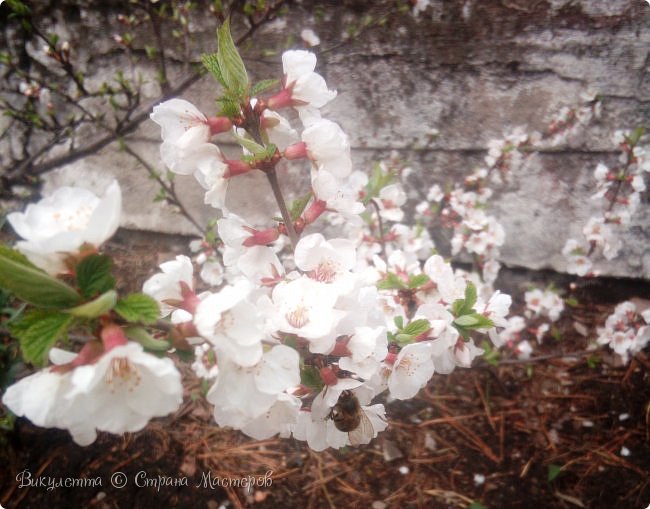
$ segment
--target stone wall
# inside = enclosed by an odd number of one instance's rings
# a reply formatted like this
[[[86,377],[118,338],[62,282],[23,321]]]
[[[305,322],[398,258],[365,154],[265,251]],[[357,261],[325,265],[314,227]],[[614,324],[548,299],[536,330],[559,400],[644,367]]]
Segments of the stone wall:
[[[505,226],[507,237],[501,260],[510,265],[563,271],[566,265],[560,252],[567,237],[577,237],[595,205],[589,198],[596,187],[592,172],[598,162],[613,164],[618,156],[610,135],[617,129],[650,125],[650,6],[642,0],[610,0],[604,3],[587,0],[432,0],[429,9],[415,18],[409,13],[393,14],[380,26],[371,26],[350,40],[342,35],[361,24],[366,15],[377,21],[382,14],[379,3],[350,0],[342,2],[295,2],[285,17],[260,31],[244,52],[257,78],[280,72],[279,57],[260,57],[264,44],[280,44],[309,26],[321,37],[319,70],[339,93],[325,115],[341,124],[351,138],[356,166],[370,169],[370,163],[396,149],[415,168],[410,181],[412,198],[421,199],[432,182],[450,183],[481,163],[489,139],[499,138],[518,125],[541,131],[560,107],[577,105],[581,92],[592,88],[603,97],[603,116],[559,147],[546,147],[511,177],[492,199],[490,212]],[[137,162],[114,145],[48,174],[46,188],[71,182],[97,185],[115,175],[126,193],[123,226],[175,233],[193,233],[192,225],[151,200],[157,189]],[[608,275],[650,278],[650,218],[647,195],[633,225],[621,233],[626,246],[618,259],[596,266]],[[158,157],[159,130],[147,121],[130,137],[132,147],[157,166],[161,164]],[[213,211],[202,208],[202,193],[190,178],[176,180],[191,213],[205,223]],[[182,96],[211,112],[216,91],[214,80],[206,76]],[[214,24],[208,19],[195,21],[194,34],[200,47],[214,49]],[[264,183],[245,182],[229,200],[261,201],[250,194],[253,188],[268,196]],[[427,128],[437,128],[441,134],[431,143],[425,143]],[[111,61],[108,45],[100,65],[122,65]],[[160,90],[151,85],[148,99],[155,99]],[[112,23],[110,15],[95,19],[98,24]],[[89,60],[89,72],[100,67]],[[171,73],[183,73],[180,64]]]

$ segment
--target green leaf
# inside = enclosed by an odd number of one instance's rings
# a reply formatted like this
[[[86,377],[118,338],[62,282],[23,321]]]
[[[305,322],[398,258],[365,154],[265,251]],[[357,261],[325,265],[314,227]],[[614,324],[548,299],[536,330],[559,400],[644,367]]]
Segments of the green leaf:
[[[217,80],[225,89],[227,86],[222,75],[219,64],[216,52],[215,54],[205,54],[200,57],[204,66]]]
[[[600,357],[596,355],[592,355],[592,356],[587,357],[586,362],[587,362],[587,366],[591,369],[595,369],[602,361]]]
[[[250,96],[255,96],[262,93],[267,91],[277,86],[281,82],[277,79],[267,79],[259,82],[252,86],[250,92]]]
[[[106,255],[93,254],[84,258],[78,265],[76,269],[76,274],[77,282],[82,294],[85,298],[89,298],[97,294],[105,293],[115,287],[115,280],[111,274],[112,266],[112,261],[110,257]]]
[[[404,346],[413,342],[414,342],[414,337],[409,334],[399,333],[394,336],[394,342],[401,346]]]
[[[145,324],[152,324],[159,318],[160,314],[159,308],[157,302],[152,298],[147,295],[140,293],[134,293],[118,301],[114,309],[121,317],[130,322],[137,322]]]
[[[580,305],[579,301],[575,297],[570,297],[566,299],[565,298],[565,302],[568,306],[572,307],[576,307]]]
[[[464,307],[469,311],[472,310],[477,301],[477,291],[475,285],[471,281],[467,281],[465,292],[465,303]]]
[[[428,276],[425,274],[418,274],[420,275],[415,275],[410,277],[408,284],[408,288],[413,289],[420,287],[426,284],[430,281]]]
[[[463,315],[455,319],[453,323],[461,327],[467,327],[471,328],[478,324],[478,321],[474,315]]]
[[[377,283],[377,288],[381,290],[398,289],[407,289],[406,285],[402,279],[394,273],[388,272],[385,278]]]
[[[10,9],[16,14],[20,16],[28,16],[32,13],[29,8],[26,4],[19,0],[7,0],[7,4]]]
[[[117,298],[117,292],[114,290],[109,290],[90,302],[88,302],[70,309],[64,310],[64,312],[76,317],[93,319],[101,316],[107,313],[116,306]]]
[[[645,132],[645,128],[643,127],[638,127],[633,131],[631,132],[629,137],[626,137],[628,142],[632,147],[636,146],[639,141]]]
[[[47,361],[48,352],[59,338],[64,335],[74,319],[72,315],[65,314],[60,312],[37,309],[28,312],[17,322],[10,326],[10,331],[19,341],[24,360],[38,366],[44,366]]]
[[[154,337],[142,327],[129,327],[124,329],[126,336],[130,339],[141,344],[145,349],[155,351],[168,351],[171,347],[171,343],[168,341],[160,339]]]
[[[478,321],[478,324],[473,328],[480,329],[489,329],[494,327],[495,326],[493,321],[482,314],[476,313],[475,314],[471,316],[475,317]]]
[[[22,253],[4,244],[0,244],[0,255],[18,263],[35,269],[41,271],[41,269],[39,269]]]
[[[486,507],[480,503],[478,502],[473,502],[470,504],[468,509],[486,509]]]
[[[548,467],[548,481],[551,482],[557,478],[560,474],[562,470],[562,467],[558,465],[554,464],[549,464]]]
[[[366,187],[366,195],[363,201],[364,205],[368,204],[372,198],[377,197],[382,189],[391,183],[396,173],[391,171],[384,173],[380,164],[376,163],[374,167],[370,178]]]
[[[295,221],[301,216],[305,209],[312,195],[309,191],[304,197],[297,199],[293,201],[290,207],[290,216],[293,221]]]
[[[303,366],[300,373],[301,379],[301,383],[306,386],[316,390],[320,390],[324,385],[319,372],[315,367],[311,366]]]
[[[422,334],[427,331],[431,328],[430,322],[426,319],[419,319],[413,321],[406,326],[401,332],[404,334],[410,335],[416,337]]]
[[[226,89],[236,92],[243,92],[247,87],[249,82],[246,70],[242,59],[235,45],[230,32],[230,21],[228,17],[223,24],[217,31],[218,46],[217,59],[218,64],[222,77]]]
[[[472,282],[468,281],[466,284],[465,293],[465,298],[456,300],[452,305],[452,314],[457,317],[470,314],[474,312],[473,308],[476,303],[477,299],[477,293],[476,288]]]
[[[248,138],[246,138],[235,133],[233,133],[234,137],[241,146],[245,148],[255,156],[266,156],[266,147],[263,146]]]
[[[220,108],[218,115],[221,116],[227,117],[232,119],[240,116],[241,112],[239,102],[229,98],[222,97],[216,100]]]
[[[399,330],[403,329],[403,317],[398,315],[394,317],[394,322],[396,326]]]
[[[43,308],[60,309],[77,305],[81,299],[78,293],[71,287],[36,268],[30,264],[26,264],[14,254],[3,250],[0,254],[0,286],[6,289],[24,301]]]
[[[498,349],[493,348],[492,344],[486,340],[482,340],[480,347],[485,351],[482,356],[485,361],[489,364],[493,366],[499,365],[498,364],[500,356],[500,353]]]

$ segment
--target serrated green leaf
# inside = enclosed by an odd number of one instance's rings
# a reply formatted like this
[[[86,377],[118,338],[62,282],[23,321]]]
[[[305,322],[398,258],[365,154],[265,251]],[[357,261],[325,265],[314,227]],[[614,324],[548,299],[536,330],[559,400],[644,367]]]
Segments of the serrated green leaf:
[[[467,281],[465,291],[465,298],[456,300],[452,305],[452,314],[457,317],[474,313],[474,309],[473,308],[476,303],[477,299],[477,293],[476,288],[471,281]]]
[[[124,331],[127,337],[132,340],[141,344],[145,349],[155,351],[166,351],[171,348],[171,344],[169,341],[158,339],[154,337],[142,327],[128,327],[124,329]]]
[[[13,255],[0,254],[0,285],[20,299],[36,306],[49,309],[57,309],[68,308],[79,304],[81,299],[78,293],[71,287],[34,267],[13,258]]]
[[[560,474],[562,470],[562,466],[554,464],[549,464],[548,467],[548,481],[551,482],[557,478]]]
[[[399,333],[395,335],[394,336],[394,342],[401,346],[404,346],[413,342],[414,342],[414,337],[409,334]]]
[[[494,327],[495,326],[493,321],[482,314],[476,313],[473,315],[478,321],[478,323],[475,328],[478,329],[489,329]]]
[[[218,46],[217,59],[222,78],[226,88],[232,92],[241,93],[248,87],[249,82],[245,66],[231,36],[230,29],[230,21],[228,17],[223,24],[217,31]]]
[[[311,199],[312,193],[308,192],[304,197],[297,199],[293,201],[290,207],[290,216],[293,221],[295,221],[301,216],[305,209],[310,199]]]
[[[467,327],[471,328],[478,324],[478,320],[474,317],[476,316],[469,314],[471,315],[463,315],[455,319],[453,323],[461,327]]]
[[[408,284],[408,288],[410,289],[414,289],[422,286],[426,284],[430,281],[428,276],[425,274],[418,274],[420,275],[415,275],[410,277]]]
[[[468,312],[472,310],[477,301],[477,291],[475,285],[471,281],[467,281],[465,291],[465,301],[464,308],[468,310]]]
[[[116,305],[117,299],[117,292],[114,290],[109,290],[93,300],[70,309],[64,310],[64,312],[76,317],[93,319],[101,316],[109,312]]]
[[[262,93],[267,91],[277,86],[281,82],[277,79],[267,79],[259,82],[252,86],[250,92],[250,96],[255,96]]]
[[[74,319],[73,316],[55,311],[49,311],[39,309],[29,311],[17,322],[10,325],[10,331],[19,341],[24,360],[38,366],[42,366],[46,364],[48,352],[59,338],[64,335]]]
[[[227,86],[222,75],[218,60],[216,52],[213,54],[205,54],[201,55],[201,59],[204,66],[217,80],[225,89]]]
[[[130,322],[146,324],[154,323],[159,317],[160,312],[157,302],[152,298],[147,295],[140,293],[134,293],[118,301],[114,309],[121,317]]]
[[[377,288],[381,290],[400,289],[407,289],[406,285],[402,279],[394,273],[388,272],[385,278],[377,283]]]
[[[111,274],[112,266],[112,261],[110,257],[106,255],[93,254],[84,258],[76,267],[76,275],[77,283],[84,297],[89,298],[94,295],[107,292],[115,287],[115,280]]]
[[[406,326],[401,332],[404,334],[410,335],[416,337],[422,334],[427,331],[431,328],[430,322],[426,319],[419,319],[413,321]]]
[[[235,100],[228,98],[223,97],[216,100],[220,108],[218,115],[221,116],[227,117],[232,119],[240,116],[241,112],[239,102]]]

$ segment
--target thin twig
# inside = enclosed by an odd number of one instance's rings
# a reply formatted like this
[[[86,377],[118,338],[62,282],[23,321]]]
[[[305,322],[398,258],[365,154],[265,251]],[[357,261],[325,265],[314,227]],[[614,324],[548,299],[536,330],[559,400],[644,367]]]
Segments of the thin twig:
[[[383,222],[381,216],[379,204],[377,202],[373,197],[370,202],[375,209],[378,221],[379,237],[381,249],[381,254],[382,258],[386,264],[388,264],[385,244]]]
[[[273,168],[265,171],[273,192],[274,196],[279,208],[289,237],[294,251],[298,241],[298,236],[295,230],[291,217],[284,200],[275,169]]]
[[[202,236],[204,232],[203,229],[198,221],[196,221],[185,207],[178,197],[173,187],[167,184],[153,167],[127,144],[123,142],[122,147],[124,151],[136,159],[158,183],[164,190],[169,197],[168,201],[178,207],[182,215],[190,222],[191,222]]]

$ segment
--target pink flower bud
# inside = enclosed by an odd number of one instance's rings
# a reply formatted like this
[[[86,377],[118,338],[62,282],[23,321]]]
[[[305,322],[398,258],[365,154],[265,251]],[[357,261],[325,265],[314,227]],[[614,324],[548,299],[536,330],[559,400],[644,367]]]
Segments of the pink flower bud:
[[[313,201],[309,208],[305,211],[304,215],[304,219],[306,224],[311,224],[326,210],[327,206],[326,202],[322,200],[318,200]]]
[[[393,365],[395,362],[397,358],[398,354],[397,354],[393,352],[389,352],[386,357],[384,361],[385,363],[389,365]]]
[[[223,161],[228,165],[228,169],[224,177],[228,178],[232,177],[246,173],[252,169],[250,165],[249,165],[243,161],[239,160],[227,160]]]
[[[268,245],[274,241],[279,237],[279,233],[278,228],[274,227],[263,230],[256,230],[252,228],[248,227],[243,227],[252,235],[242,242],[243,246],[247,247]]]
[[[303,159],[308,157],[307,148],[306,144],[303,142],[299,142],[289,146],[285,149],[284,154],[284,158],[291,160],[299,159]]]
[[[230,119],[226,117],[208,117],[207,120],[207,124],[210,128],[210,134],[213,135],[229,131],[233,125]]]
[[[287,88],[283,88],[282,90],[271,97],[266,101],[267,107],[272,110],[276,110],[287,107],[292,106],[293,103],[291,86]]]
[[[320,369],[320,376],[322,380],[326,385],[331,386],[336,385],[338,378],[335,373],[331,367],[324,367]]]
[[[128,341],[121,327],[113,323],[109,323],[103,327],[101,331],[100,336],[104,346],[105,351],[108,351],[115,347],[120,346],[126,345]]]
[[[194,315],[199,304],[200,300],[196,294],[185,281],[179,281],[179,283],[181,290],[182,301],[178,307]]]

